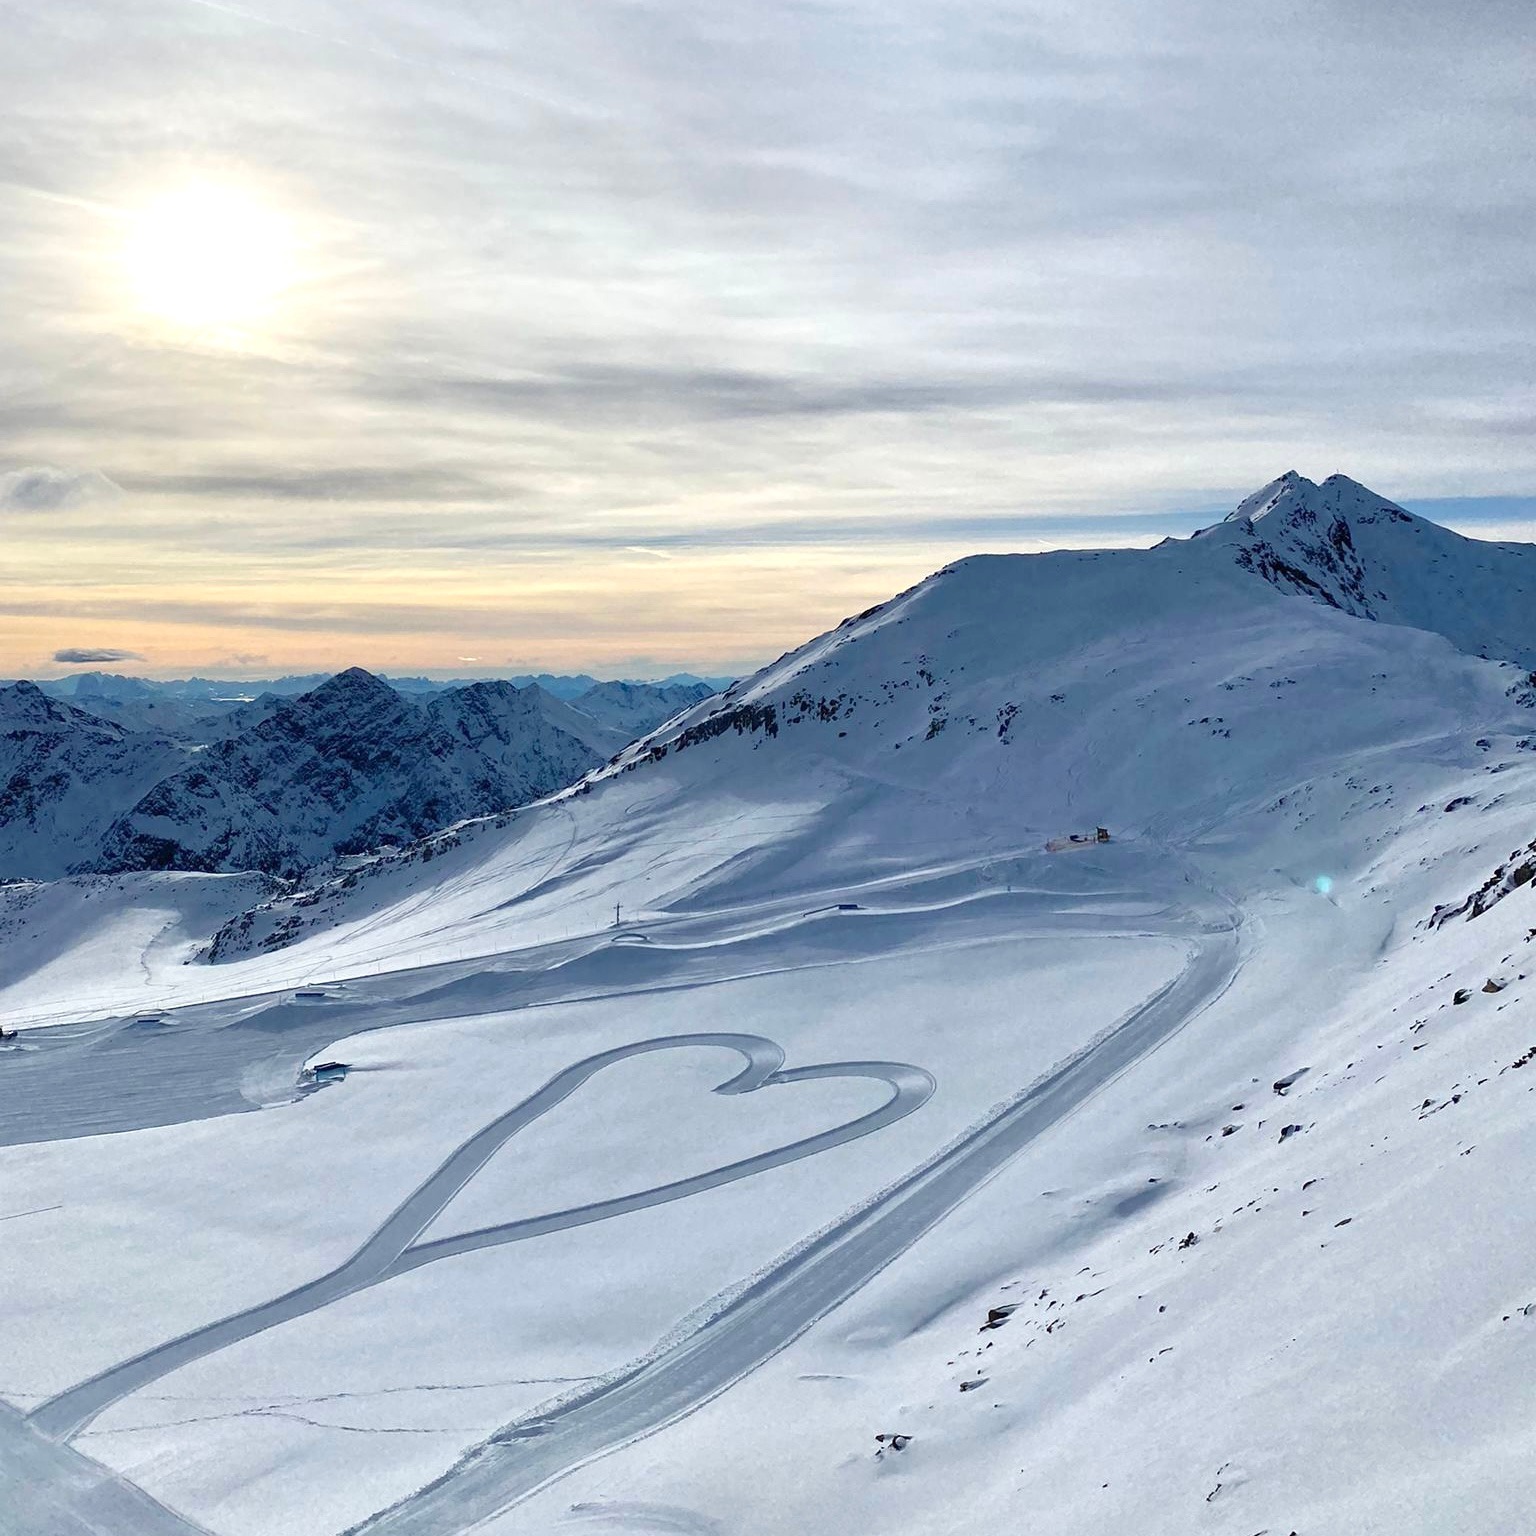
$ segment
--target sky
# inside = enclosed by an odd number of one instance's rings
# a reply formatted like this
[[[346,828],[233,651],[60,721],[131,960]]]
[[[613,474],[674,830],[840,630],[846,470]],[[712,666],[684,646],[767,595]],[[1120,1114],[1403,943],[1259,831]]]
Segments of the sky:
[[[256,676],[359,664],[396,672],[732,673],[755,665],[971,551],[1143,543],[1208,522],[1281,471],[1348,474],[1406,505],[1481,536],[1536,537],[1536,9],[1527,2],[1112,0],[1000,4],[950,0],[368,0],[0,0],[0,317],[0,675],[51,675],[118,653],[126,671]]]

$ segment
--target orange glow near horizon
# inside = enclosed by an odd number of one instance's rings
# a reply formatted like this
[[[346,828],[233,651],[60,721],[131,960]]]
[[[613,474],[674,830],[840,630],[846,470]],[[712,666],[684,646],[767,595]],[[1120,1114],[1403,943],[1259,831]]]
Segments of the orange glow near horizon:
[[[612,677],[685,670],[715,675],[746,672],[917,581],[962,552],[946,546],[913,544],[682,552],[662,561],[622,552],[490,565],[468,572],[460,564],[425,559],[408,575],[382,567],[294,571],[274,562],[222,563],[185,547],[169,562],[159,550],[136,561],[106,547],[65,583],[43,558],[11,574],[15,599],[0,617],[0,677],[51,675],[74,669],[52,663],[53,652],[69,647],[118,648],[144,657],[103,665],[104,670],[146,675],[264,676],[338,670],[351,664],[388,672],[584,672]]]

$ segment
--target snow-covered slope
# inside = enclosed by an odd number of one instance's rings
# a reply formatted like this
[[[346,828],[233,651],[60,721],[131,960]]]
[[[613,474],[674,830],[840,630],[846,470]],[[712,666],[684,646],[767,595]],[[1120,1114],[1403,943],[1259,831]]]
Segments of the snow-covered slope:
[[[717,853],[734,886],[750,888],[761,865],[781,872],[804,840],[819,864],[827,840],[864,852],[876,835],[863,824],[874,815],[882,840],[918,831],[888,820],[891,799],[905,799],[923,822],[920,841],[972,845],[1005,837],[1024,843],[1107,824],[1123,833],[1186,839],[1304,794],[1319,765],[1360,753],[1381,762],[1454,729],[1476,699],[1478,719],[1506,709],[1519,742],[1536,726],[1523,712],[1536,690],[1522,667],[1475,664],[1435,633],[1355,620],[1340,603],[1302,601],[1237,558],[1250,546],[1199,536],[1153,549],[975,557],[945,569],[909,591],[821,636],[631,746],[582,789],[589,793],[632,771],[691,828],[679,838]],[[421,856],[444,852],[442,841],[269,908],[220,940],[219,955],[325,928],[355,910],[378,932],[390,902],[416,882]],[[774,837],[753,851],[726,837],[713,846],[693,828],[701,801],[716,795],[815,804],[800,841]],[[1409,570],[1421,539],[1410,524],[1392,523],[1405,547],[1388,555]],[[496,835],[467,830],[451,840],[478,849]],[[469,856],[474,890],[495,889],[479,870],[477,853]],[[1274,822],[1261,819],[1243,834],[1268,836]]]
[[[627,742],[651,731],[682,711],[695,705],[717,691],[706,683],[653,684],[626,682],[606,682],[597,684],[571,701],[574,707],[622,733]]]
[[[84,976],[113,975],[126,955],[132,955],[142,979],[161,970],[176,975],[206,943],[206,933],[272,893],[275,882],[259,874],[219,875],[137,872],[114,876],[88,876],[0,884],[0,988],[12,994],[42,996],[59,991],[89,1005],[90,992],[81,986]]]
[[[130,730],[45,695],[33,683],[22,681],[0,689],[0,878],[52,879],[94,852],[110,823],[158,779],[185,760],[185,753],[163,734]]]
[[[1471,540],[1408,512],[1345,476],[1334,475],[1318,485],[1291,471],[1246,499],[1224,522],[1196,536],[1228,552],[1244,567],[1284,590],[1308,596],[1359,616],[1436,631],[1468,653],[1536,666],[1536,545]]]
[[[363,670],[354,667],[295,699],[277,701],[266,716],[238,736],[209,746],[184,770],[160,782],[112,825],[94,868],[108,872],[134,869],[255,870],[290,876],[333,855],[404,843],[459,819],[516,805],[559,788],[601,760],[598,751],[550,722],[566,708],[534,689],[518,690],[505,683],[481,683],[432,698],[422,707]]]
[[[134,1505],[137,1536],[187,1536],[177,1510],[218,1536],[645,1531],[936,1536],[1018,1527],[1093,1536],[1344,1532],[1420,1536],[1521,1530],[1536,1484],[1527,1444],[1536,1348],[1530,1203],[1536,891],[1536,689],[1523,662],[1478,659],[1432,629],[1370,620],[1241,564],[1250,535],[1240,525],[1154,550],[966,560],[799,649],[538,805],[453,829],[229,924],[218,965],[186,965],[184,943],[123,962],[115,904],[46,970],[0,990],[0,1010],[27,1029],[0,1073],[14,1262],[0,1319],[0,1491],[41,1536],[82,1536],[92,1511]],[[1376,562],[1433,598],[1410,526],[1389,521]]]

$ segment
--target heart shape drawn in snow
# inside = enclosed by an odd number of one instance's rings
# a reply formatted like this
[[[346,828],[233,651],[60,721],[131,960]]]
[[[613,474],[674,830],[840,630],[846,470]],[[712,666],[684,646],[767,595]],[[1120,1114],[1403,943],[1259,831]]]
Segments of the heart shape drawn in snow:
[[[882,1128],[920,1108],[934,1092],[934,1078],[920,1067],[884,1061],[853,1061],[783,1069],[783,1048],[763,1036],[731,1033],[701,1033],[653,1038],[594,1054],[562,1070],[530,1096],[470,1137],[404,1200],[352,1256],[330,1272],[269,1301],[191,1331],[111,1367],[47,1400],[27,1417],[34,1429],[59,1442],[70,1439],[113,1403],[187,1364],[413,1269],[461,1253],[511,1243],[673,1201],[818,1153]],[[423,1242],[416,1240],[509,1139],[563,1101],[603,1067],[651,1051],[715,1045],[738,1051],[747,1065],[713,1091],[741,1095],[764,1087],[824,1078],[865,1077],[887,1082],[892,1096],[878,1108],[824,1131],[689,1177],[621,1196]]]

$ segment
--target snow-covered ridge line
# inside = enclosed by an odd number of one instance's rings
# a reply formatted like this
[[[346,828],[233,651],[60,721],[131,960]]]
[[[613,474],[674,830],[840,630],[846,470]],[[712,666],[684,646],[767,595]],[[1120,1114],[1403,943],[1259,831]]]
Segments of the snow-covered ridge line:
[[[1246,500],[1232,517],[1188,539],[1167,541],[1153,550],[1065,551],[1044,555],[974,557],[960,561],[781,656],[756,674],[674,716],[547,801],[553,805],[595,793],[641,767],[651,772],[702,753],[707,773],[722,751],[763,753],[776,762],[793,738],[832,761],[859,754],[880,740],[879,759],[894,751],[941,753],[941,742],[981,740],[1034,752],[1076,718],[1088,674],[1122,672],[1125,647],[1157,646],[1163,629],[1250,622],[1277,627],[1265,668],[1237,669],[1184,722],[1226,741],[1234,730],[1226,696],[1257,686],[1274,692],[1295,685],[1284,664],[1292,653],[1311,663],[1295,603],[1314,603],[1336,615],[1430,629],[1464,649],[1481,649],[1481,614],[1504,624],[1497,643],[1513,654],[1536,653],[1536,549],[1473,542],[1427,523],[1339,475],[1317,485],[1289,473]],[[219,957],[302,938],[324,913],[340,917],[336,881],[319,900],[287,911],[278,934],[270,914],[253,919],[245,934],[220,936]],[[430,840],[340,883],[360,895],[405,862],[428,861],[479,835],[467,823],[449,837]],[[1150,700],[1120,691],[1105,710],[1140,712]],[[1536,700],[1524,678],[1504,684],[1516,705]],[[1092,826],[1114,812],[1097,807],[1083,821]]]
[[[1471,540],[1418,517],[1341,474],[1317,484],[1290,470],[1246,499],[1226,519],[1185,539],[1166,539],[1154,551],[1070,552],[1039,556],[984,556],[955,562],[899,595],[848,619],[630,746],[599,778],[664,756],[723,732],[774,734],[783,720],[834,719],[848,700],[801,691],[784,699],[784,685],[789,679],[817,671],[839,646],[889,622],[901,622],[901,608],[942,580],[978,561],[1063,562],[1110,557],[1144,565],[1148,585],[1159,583],[1158,557],[1183,565],[1186,580],[1201,567],[1190,560],[1197,540],[1213,571],[1228,562],[1278,590],[1360,617],[1439,632],[1467,653],[1536,666],[1536,546]]]

